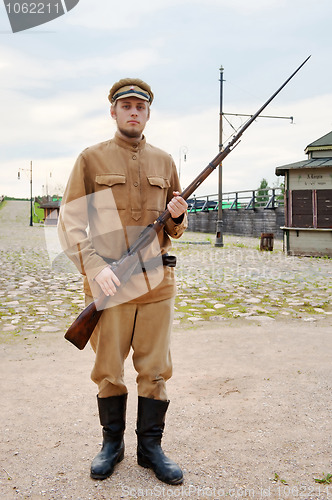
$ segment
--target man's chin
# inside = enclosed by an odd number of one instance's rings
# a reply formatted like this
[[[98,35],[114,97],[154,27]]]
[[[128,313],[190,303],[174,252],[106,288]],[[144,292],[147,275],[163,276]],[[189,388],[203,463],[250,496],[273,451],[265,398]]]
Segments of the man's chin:
[[[137,130],[133,130],[119,129],[122,135],[128,138],[134,138],[138,139],[141,138],[142,134],[143,133]]]

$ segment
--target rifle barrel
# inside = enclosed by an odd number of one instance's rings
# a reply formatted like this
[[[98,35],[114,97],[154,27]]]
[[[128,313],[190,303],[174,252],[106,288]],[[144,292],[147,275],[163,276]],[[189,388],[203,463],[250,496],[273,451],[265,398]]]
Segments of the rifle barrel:
[[[191,183],[181,194],[181,197],[186,200],[199,186],[220,164],[234,148],[243,134],[247,129],[257,118],[270,103],[281,91],[305,64],[311,56],[310,54],[302,63],[287,79],[261,107],[255,114],[250,117],[247,121],[233,137],[226,146],[206,167]],[[165,212],[158,217],[157,222],[159,219],[161,223],[166,223],[170,216],[169,210],[165,210]]]

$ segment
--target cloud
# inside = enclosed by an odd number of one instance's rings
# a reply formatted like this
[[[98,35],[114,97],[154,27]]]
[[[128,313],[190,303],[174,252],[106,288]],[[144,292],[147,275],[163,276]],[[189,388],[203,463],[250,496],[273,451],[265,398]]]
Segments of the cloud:
[[[332,106],[332,93],[312,98],[291,102],[286,105],[274,105],[271,112],[268,107],[264,114],[279,116],[288,116],[293,113],[295,119],[293,124],[286,120],[276,119],[258,118],[244,134],[239,144],[223,162],[223,192],[254,189],[259,186],[260,182],[263,177],[269,181],[270,187],[279,181],[274,172],[277,166],[305,159],[304,150],[307,145],[332,130],[332,121],[330,113]],[[182,163],[181,183],[185,188],[218,153],[219,131],[219,109],[215,107],[200,113],[172,116],[153,114],[151,120],[147,134],[149,140],[170,152],[178,166],[181,146],[186,146],[188,150],[186,163]],[[201,185],[197,193],[203,195],[214,194],[218,192],[218,177],[216,171]],[[225,135],[232,135],[234,131],[229,127],[225,127]],[[234,125],[238,126],[240,122],[235,120]],[[225,144],[229,141],[224,140]]]
[[[85,28],[103,30],[107,30],[113,32],[117,32],[124,29],[129,30],[140,23],[143,18],[160,10],[175,4],[174,0],[158,0],[158,2],[152,2],[149,0],[141,0],[138,6],[134,7],[132,2],[122,2],[115,3],[108,0],[98,0],[98,2],[94,2],[92,7],[90,2],[80,2],[72,16],[67,16],[66,21],[68,24]]]
[[[283,0],[228,1],[224,0],[141,0],[139,7],[130,0],[124,4],[98,0],[98,2],[82,1],[69,13],[53,23],[58,32],[48,33],[35,32],[4,37],[0,52],[0,60],[2,133],[0,137],[1,191],[12,195],[23,182],[16,183],[17,168],[34,160],[36,195],[45,181],[45,176],[51,169],[65,183],[76,156],[84,147],[113,136],[114,128],[109,118],[107,91],[115,78],[136,74],[150,82],[156,94],[151,120],[146,132],[148,141],[170,152],[178,165],[181,145],[188,148],[187,162],[182,164],[181,181],[185,187],[218,152],[219,97],[218,88],[218,69],[221,61],[225,66],[225,107],[232,112],[251,112],[262,103],[255,96],[263,96],[263,102],[274,89],[274,82],[280,83],[307,54],[307,46],[313,45],[316,52],[296,83],[289,86],[281,99],[268,109],[270,114],[295,115],[295,126],[281,120],[256,120],[238,147],[224,162],[224,189],[228,191],[239,189],[254,189],[263,176],[273,183],[275,166],[303,159],[303,150],[306,145],[331,130],[330,68],[326,63],[330,49],[326,35],[331,4],[321,0],[319,9],[312,10],[312,2],[296,0],[290,4]],[[200,194],[216,193],[217,175],[216,171],[199,189]],[[225,124],[225,140],[232,132]],[[231,118],[234,125],[240,125],[240,120]]]
[[[78,81],[96,74],[101,75],[108,75],[111,67],[113,72],[127,72],[129,67],[131,72],[143,71],[147,68],[163,63],[164,61],[158,52],[157,48],[135,48],[128,50],[124,50],[111,56],[104,55],[95,57],[74,58],[52,58],[51,64],[47,65],[44,59],[30,56],[20,50],[13,49],[8,47],[2,47],[0,55],[1,59],[0,68],[1,81],[4,88],[17,89],[23,93],[29,89],[34,89],[37,94],[39,88],[44,88],[55,87],[57,82],[67,82],[67,87],[72,79],[76,85]]]
[[[20,120],[20,110],[15,111],[1,137],[2,151],[7,148],[14,154],[17,143],[29,144],[29,150],[17,153],[17,158],[2,158],[1,167],[3,173],[1,182],[3,194],[13,194],[23,190],[23,179],[20,184],[16,181],[18,168],[27,166],[31,158],[35,164],[34,194],[40,194],[48,173],[52,172],[52,185],[65,184],[77,155],[83,148],[114,136],[115,126],[109,115],[103,88],[95,87],[88,91],[70,92],[48,99],[47,104],[31,97],[27,105],[28,115],[27,126],[18,128],[14,133],[15,122]],[[275,104],[266,110],[266,114],[281,116],[294,115],[295,121],[293,125],[284,120],[258,118],[243,135],[241,142],[225,160],[223,170],[223,184],[225,192],[247,189],[255,189],[263,177],[268,179],[270,185],[276,184],[275,168],[281,165],[305,159],[304,150],[307,145],[332,130],[332,120],[330,114],[332,107],[332,93],[315,97],[316,98],[293,101],[283,105]],[[178,166],[183,145],[188,149],[186,163],[182,156],[181,183],[184,189],[218,153],[219,131],[219,107],[202,108],[189,113],[166,112],[153,105],[151,119],[145,132],[148,142],[169,152]],[[196,193],[201,195],[214,194],[218,191],[218,175],[216,170],[202,185]],[[225,122],[224,132],[225,138],[234,132]],[[234,126],[240,126],[240,118],[231,118]],[[248,103],[247,108],[252,107],[252,103]]]
[[[99,0],[91,5],[91,2],[80,2],[73,13],[65,18],[66,23],[84,28],[104,30],[114,33],[124,30],[128,31],[128,37],[133,34],[129,31],[134,27],[141,26],[144,21],[155,19],[159,26],[168,26],[171,30],[172,22],[176,22],[176,17],[186,13],[189,17],[193,12],[197,14],[211,11],[211,24],[218,11],[220,15],[221,27],[225,28],[225,18],[227,19],[229,14],[241,16],[254,16],[268,14],[276,10],[281,13],[283,9],[287,9],[290,17],[293,11],[302,12],[307,9],[312,11],[312,0],[293,0],[291,6],[288,0],[253,0],[249,2],[245,0],[207,0],[160,0],[153,2],[149,0],[141,0],[138,6],[131,1],[114,3],[107,0]],[[331,0],[320,0],[320,9],[328,8]],[[138,30],[137,37],[142,34]]]

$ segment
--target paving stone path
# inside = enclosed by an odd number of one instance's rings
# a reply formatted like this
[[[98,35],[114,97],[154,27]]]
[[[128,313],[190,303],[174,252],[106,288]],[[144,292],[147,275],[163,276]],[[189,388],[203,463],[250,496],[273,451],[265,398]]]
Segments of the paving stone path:
[[[41,226],[29,227],[29,202],[7,201],[0,211],[0,264],[1,268],[0,281],[0,335],[4,338],[10,338],[10,336],[63,331],[68,327],[84,306],[81,278],[69,265],[63,264],[63,270],[52,270],[50,260],[45,241],[45,229]],[[55,227],[48,230],[56,233]]]
[[[176,299],[175,324],[187,327],[206,321],[236,321],[237,318],[268,323],[280,319],[301,319],[305,321],[317,321],[332,325],[332,259],[300,257],[286,257],[282,251],[282,242],[276,241],[273,252],[259,252],[259,239],[225,236],[223,249],[214,247],[214,235],[201,234],[188,232],[179,241],[174,241],[173,252],[178,258],[177,276],[178,294]],[[66,259],[58,260],[56,269],[52,268],[46,242],[56,239],[56,228],[48,228],[45,239],[45,229],[41,226],[29,227],[29,202],[6,201],[0,209],[0,337],[4,339],[19,335],[27,336],[39,333],[65,331],[84,306],[81,277]]]
[[[214,244],[215,236],[199,233],[188,233],[180,240],[175,241],[173,251],[178,257],[178,294],[176,308],[176,322],[188,322],[196,323],[203,320],[222,321],[241,318],[251,321],[270,322],[274,320],[297,319],[309,322],[322,321],[332,324],[332,260],[327,258],[319,258],[286,256],[282,249],[282,241],[275,241],[273,252],[260,252],[259,247],[259,239],[229,236],[224,236],[224,248],[216,248]]]

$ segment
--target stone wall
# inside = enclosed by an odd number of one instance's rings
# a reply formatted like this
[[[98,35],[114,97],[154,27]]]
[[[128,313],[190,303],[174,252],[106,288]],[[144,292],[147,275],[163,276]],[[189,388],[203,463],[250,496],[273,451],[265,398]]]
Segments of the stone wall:
[[[254,210],[249,210],[241,209],[237,210],[223,209],[223,233],[240,236],[247,236],[260,237],[262,232],[273,233],[276,239],[283,239],[283,231],[279,228],[284,225],[284,207],[279,207],[273,210],[269,209],[258,208]],[[208,212],[193,212],[188,214],[189,224],[188,230],[196,232],[216,233],[216,223],[218,219],[218,213],[213,210]]]

